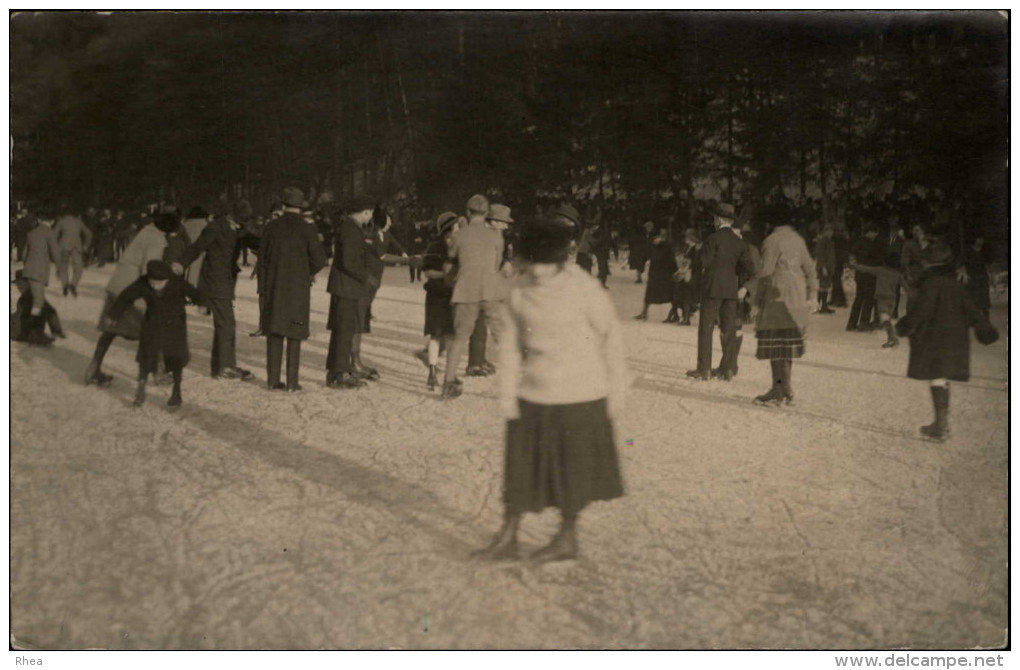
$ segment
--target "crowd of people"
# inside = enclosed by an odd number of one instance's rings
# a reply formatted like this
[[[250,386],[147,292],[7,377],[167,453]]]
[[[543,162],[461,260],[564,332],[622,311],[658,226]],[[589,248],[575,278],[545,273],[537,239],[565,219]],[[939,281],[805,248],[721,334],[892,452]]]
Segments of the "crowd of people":
[[[15,217],[17,258],[25,263],[13,279],[21,295],[11,318],[13,339],[46,346],[64,333],[45,291],[55,264],[64,295],[75,297],[84,266],[117,261],[106,286],[94,353],[83,378],[86,385],[108,386],[113,379],[101,367],[115,337],[138,341],[135,405],[144,405],[149,377],[174,385],[167,405],[182,405],[182,369],[188,364],[187,305],[191,302],[213,318],[210,371],[214,379],[248,381],[254,374],[236,365],[235,283],[249,252],[254,256],[260,327],[250,335],[266,337],[266,387],[268,391],[300,392],[301,343],[311,335],[310,302],[316,275],[328,265],[329,344],[325,367],[325,388],[351,392],[380,379],[380,372],[361,359],[361,338],[371,333],[372,307],[386,265],[407,265],[410,283],[424,279],[424,348],[415,354],[427,367],[426,384],[448,402],[463,395],[460,362],[467,354],[466,376],[489,376],[498,370],[485,355],[489,338],[500,344],[500,406],[508,421],[503,526],[479,557],[506,558],[517,555],[516,535],[521,515],[555,505],[564,515],[561,530],[535,558],[561,560],[577,556],[576,521],[586,503],[623,495],[612,428],[627,386],[621,331],[608,291],[611,257],[620,258],[620,232],[610,217],[598,212],[588,222],[572,204],[559,203],[517,222],[510,207],[474,194],[462,209],[405,225],[402,243],[384,206],[365,196],[352,197],[330,215],[316,214],[301,189],[290,187],[265,218],[221,200],[209,211],[195,206],[184,216],[174,205],[150,206],[135,224],[121,214],[43,210]],[[757,358],[770,363],[773,385],[754,402],[777,406],[793,402],[792,363],[804,354],[810,314],[829,315],[848,307],[843,276],[851,271],[856,288],[845,328],[857,332],[883,328],[890,348],[906,335],[911,345],[908,376],[930,382],[936,420],[920,432],[934,441],[948,438],[949,382],[969,378],[969,329],[985,344],[998,338],[989,321],[988,273],[980,236],[958,253],[932,222],[914,220],[908,238],[899,220],[868,222],[852,240],[843,226],[813,221],[808,227],[781,201],[738,210],[730,203],[715,203],[711,211],[712,231],[703,237],[698,225],[682,231],[648,220],[629,236],[626,263],[646,289],[639,320],[648,320],[650,305],[670,304],[665,322],[687,327],[698,314],[698,355],[689,379],[730,381],[737,375],[745,325],[754,324]],[[714,328],[718,327],[722,358],[712,367]],[[447,361],[440,381],[439,358],[445,352]]]

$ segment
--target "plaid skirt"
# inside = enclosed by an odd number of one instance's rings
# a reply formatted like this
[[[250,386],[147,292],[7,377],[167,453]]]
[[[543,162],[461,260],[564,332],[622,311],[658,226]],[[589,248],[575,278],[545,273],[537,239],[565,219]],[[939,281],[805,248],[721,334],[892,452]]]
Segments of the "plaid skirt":
[[[802,357],[805,350],[803,332],[798,328],[794,328],[763,330],[756,331],[757,345],[756,358],[763,360],[790,360]]]
[[[506,509],[509,513],[539,512],[550,506],[558,508],[567,515],[579,513],[589,502],[616,498],[624,495],[612,425],[607,413],[606,399],[562,405],[535,404],[519,398],[520,417],[507,423],[503,498]]]

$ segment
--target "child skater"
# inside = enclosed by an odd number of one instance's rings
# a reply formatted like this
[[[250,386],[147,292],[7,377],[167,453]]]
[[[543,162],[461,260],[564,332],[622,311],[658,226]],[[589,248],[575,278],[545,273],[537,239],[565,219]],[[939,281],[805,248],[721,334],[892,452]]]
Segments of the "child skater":
[[[891,319],[896,303],[898,291],[901,285],[905,291],[909,289],[904,273],[899,269],[892,266],[899,263],[898,253],[890,252],[883,260],[883,266],[856,265],[852,266],[855,271],[876,276],[876,286],[875,293],[876,311],[879,315],[879,320],[887,335],[887,340],[881,347],[886,348],[891,348],[899,345],[899,341],[895,333]]]
[[[977,339],[983,344],[990,344],[998,340],[998,333],[981,312],[965,289],[956,279],[952,252],[944,243],[934,242],[922,252],[923,269],[920,279],[920,289],[917,299],[910,301],[908,313],[898,322],[896,328],[899,334],[910,338],[910,352],[907,376],[914,379],[929,381],[935,416],[935,422],[920,428],[921,435],[930,440],[943,441],[950,436],[949,418],[949,381],[969,381],[969,328],[975,327]]]
[[[505,338],[500,344],[499,384],[502,412],[508,418],[503,491],[504,523],[491,543],[474,556],[493,560],[517,558],[517,532],[522,514],[554,506],[562,512],[562,527],[550,543],[531,556],[537,563],[573,559],[578,553],[576,525],[579,514],[590,501],[614,499],[623,495],[612,420],[619,411],[627,385],[620,326],[611,301],[599,283],[582,268],[568,261],[568,249],[576,229],[545,219],[525,228],[517,250],[525,266],[523,283],[512,290],[503,314]]]
[[[437,373],[438,359],[441,349],[454,334],[453,308],[451,302],[453,284],[448,250],[452,236],[458,227],[458,216],[452,212],[445,212],[437,217],[436,223],[437,235],[426,248],[422,267],[426,280],[424,287],[426,292],[424,333],[428,338],[426,354],[426,364],[428,368],[427,387],[433,391],[439,384]]]
[[[173,383],[172,392],[167,404],[171,407],[178,407],[182,404],[181,389],[182,371],[189,361],[185,304],[185,298],[189,297],[197,304],[201,304],[199,291],[173,272],[170,265],[161,260],[150,260],[147,264],[145,273],[121,292],[112,305],[108,317],[114,321],[138,299],[144,300],[146,307],[142,322],[138,349],[136,359],[139,364],[138,384],[133,405],[138,407],[144,404],[146,395],[146,384],[149,373],[156,373],[159,359],[163,358],[167,370],[172,373]]]

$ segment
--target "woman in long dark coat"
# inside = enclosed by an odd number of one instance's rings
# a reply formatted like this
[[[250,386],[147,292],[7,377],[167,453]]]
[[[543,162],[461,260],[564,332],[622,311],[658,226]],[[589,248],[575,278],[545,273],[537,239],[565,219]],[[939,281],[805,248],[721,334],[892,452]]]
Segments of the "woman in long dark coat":
[[[636,271],[637,275],[635,283],[642,283],[642,276],[645,266],[648,262],[651,249],[651,240],[650,238],[654,224],[650,221],[645,223],[642,229],[636,231],[629,244],[628,257],[628,264],[631,269]]]
[[[445,212],[436,217],[436,236],[426,247],[423,260],[423,270],[427,279],[424,286],[426,292],[424,333],[428,338],[426,349],[426,364],[428,368],[427,387],[433,391],[438,384],[438,359],[441,349],[447,341],[455,335],[454,324],[454,310],[451,301],[454,275],[448,253],[451,238],[458,226],[458,216],[452,212]]]
[[[649,257],[648,279],[645,294],[643,311],[634,318],[647,321],[649,304],[657,304],[672,303],[673,297],[673,276],[677,270],[677,263],[672,249],[667,240],[667,234],[665,229],[659,229],[652,241]]]
[[[924,269],[919,279],[920,288],[917,298],[910,302],[908,312],[897,324],[898,335],[910,337],[910,351],[907,376],[913,379],[929,381],[936,421],[919,429],[925,438],[942,441],[950,435],[948,419],[950,394],[949,381],[969,381],[970,344],[969,329],[974,326],[979,341],[983,344],[990,344],[998,339],[998,334],[956,278],[951,249],[941,243],[933,243],[923,251]]]

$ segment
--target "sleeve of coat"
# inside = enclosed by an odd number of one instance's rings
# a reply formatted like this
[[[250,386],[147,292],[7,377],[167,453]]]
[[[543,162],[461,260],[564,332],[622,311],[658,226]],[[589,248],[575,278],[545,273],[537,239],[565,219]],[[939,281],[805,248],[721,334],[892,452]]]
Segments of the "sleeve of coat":
[[[179,262],[182,266],[186,268],[192,264],[203,252],[207,251],[215,236],[215,233],[211,231],[212,223],[204,228],[198,238],[187,248]]]
[[[802,248],[801,253],[801,269],[804,274],[806,282],[807,299],[814,299],[818,293],[818,282],[816,264],[809,252],[805,243],[801,241]]]
[[[319,241],[317,232],[309,226],[306,235],[309,259],[309,272],[314,277],[327,264],[327,260],[323,244]]]
[[[362,283],[367,283],[369,275],[366,265],[358,253],[365,241],[358,239],[362,234],[355,226],[345,225],[340,234],[341,247],[342,271]]]
[[[56,264],[60,262],[60,252],[58,238],[54,231],[50,230],[47,236],[47,249],[48,255],[51,261]]]
[[[716,241],[714,237],[710,235],[705,241],[700,251],[701,261],[701,270],[702,274],[709,272],[711,267],[713,264],[717,253],[716,246]]]
[[[896,323],[896,331],[901,336],[910,336],[916,332],[928,321],[933,318],[938,300],[938,290],[929,279],[922,288],[916,301],[909,305],[908,313]]]
[[[773,274],[779,257],[779,251],[774,239],[770,237],[765,240],[762,247],[762,257],[761,266],[757,273],[757,277],[761,278],[769,276]]]
[[[119,318],[130,305],[143,296],[143,280],[136,280],[119,294],[112,304],[108,315],[113,319]]]
[[[738,276],[743,277],[752,277],[756,276],[756,271],[755,264],[750,251],[750,245],[743,242],[738,262]]]
[[[502,321],[502,328],[499,352],[498,377],[499,402],[502,415],[508,419],[516,418],[519,412],[517,397],[517,385],[520,368],[521,357],[518,324],[513,314],[514,308],[517,303],[517,292],[513,291],[508,299],[500,309],[499,317]]]

